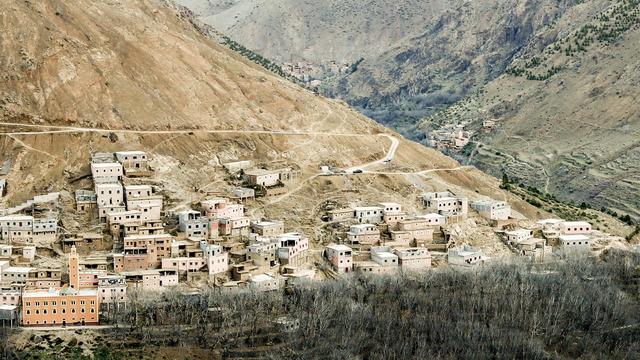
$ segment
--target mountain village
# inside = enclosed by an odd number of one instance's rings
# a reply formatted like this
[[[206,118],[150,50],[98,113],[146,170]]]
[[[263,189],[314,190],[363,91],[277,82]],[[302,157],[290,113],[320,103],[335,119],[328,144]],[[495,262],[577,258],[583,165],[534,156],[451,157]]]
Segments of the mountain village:
[[[69,232],[62,226],[63,210],[60,193],[42,194],[21,205],[0,210],[0,317],[6,326],[76,326],[101,324],[100,313],[126,305],[130,292],[160,292],[175,288],[190,292],[212,287],[225,291],[252,289],[256,291],[273,291],[305,281],[331,280],[352,272],[371,274],[426,271],[437,266],[471,270],[493,260],[480,249],[470,246],[460,233],[460,225],[484,221],[514,255],[536,262],[553,261],[556,257],[586,256],[598,248],[597,241],[611,236],[593,229],[590,223],[551,219],[532,221],[513,214],[509,203],[487,198],[470,199],[447,191],[423,193],[418,200],[423,210],[418,213],[408,213],[402,204],[380,198],[378,203],[364,203],[349,207],[328,209],[320,218],[331,234],[332,242],[322,243],[295,228],[286,228],[283,219],[251,218],[249,213],[262,199],[287,194],[289,182],[298,175],[292,168],[268,169],[256,168],[250,159],[227,163],[218,169],[243,184],[225,193],[214,194],[174,209],[166,209],[162,190],[153,179],[158,175],[151,165],[151,155],[142,151],[120,151],[113,153],[98,152],[91,154],[90,175],[94,187],[75,190],[75,216],[87,231]],[[363,171],[356,168],[344,170],[322,166],[322,176],[356,176]],[[3,192],[12,190],[2,181]],[[384,161],[391,161],[394,154],[388,154]]]

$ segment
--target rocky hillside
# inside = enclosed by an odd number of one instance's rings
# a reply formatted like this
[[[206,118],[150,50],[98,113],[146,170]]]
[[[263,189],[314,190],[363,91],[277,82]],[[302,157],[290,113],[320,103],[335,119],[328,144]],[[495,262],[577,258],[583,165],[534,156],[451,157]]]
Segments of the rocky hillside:
[[[159,0],[101,1],[79,0],[72,4],[62,0],[35,2],[11,0],[0,9],[0,145],[0,163],[10,159],[11,169],[7,176],[9,192],[0,205],[14,205],[45,191],[61,191],[67,206],[73,206],[73,191],[83,186],[91,152],[141,149],[150,152],[156,172],[155,181],[166,197],[170,208],[177,208],[204,197],[208,191],[224,192],[233,183],[219,166],[222,162],[251,159],[258,165],[274,168],[288,166],[300,171],[298,177],[290,183],[287,193],[277,197],[259,200],[252,215],[284,219],[289,227],[305,231],[311,235],[321,235],[320,218],[329,200],[335,206],[372,203],[384,200],[402,202],[410,212],[420,211],[418,195],[426,189],[447,189],[466,194],[472,199],[485,195],[512,201],[519,212],[533,218],[544,215],[540,210],[499,189],[497,180],[416,143],[404,139],[339,102],[320,97],[268,72],[208,38],[187,12]],[[330,177],[319,176],[320,165],[355,167],[373,162],[370,173]],[[382,163],[393,142],[393,137],[400,140],[392,163]]]
[[[441,107],[455,102],[502,74],[513,58],[530,40],[537,31],[553,23],[582,1],[573,0],[451,1],[406,1],[394,2],[374,0],[316,1],[281,0],[271,1],[237,0],[176,0],[197,11],[201,19],[257,52],[281,62],[307,60],[314,64],[321,65],[331,61],[352,64],[349,69],[339,74],[325,74],[321,88],[329,96],[343,99],[374,119],[412,136],[407,130],[419,119]]]
[[[585,202],[597,208],[606,207],[615,211],[640,216],[640,116],[640,108],[637,101],[640,63],[638,56],[640,40],[640,2],[633,0],[622,0],[613,2],[585,1],[554,24],[538,32],[533,39],[508,68],[507,73],[486,85],[481,92],[426,120],[418,129],[423,133],[447,123],[469,123],[468,127],[476,131],[475,142],[469,145],[459,154],[464,161],[475,164],[496,175],[503,173],[542,190],[561,195],[578,203]],[[490,131],[481,131],[482,120],[496,120],[496,127]]]

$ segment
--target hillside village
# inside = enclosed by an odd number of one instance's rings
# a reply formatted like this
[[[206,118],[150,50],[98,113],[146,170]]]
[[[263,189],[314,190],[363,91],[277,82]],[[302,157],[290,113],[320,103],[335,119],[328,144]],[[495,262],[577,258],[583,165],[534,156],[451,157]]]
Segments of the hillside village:
[[[0,316],[8,326],[43,326],[94,325],[102,323],[100,314],[127,304],[129,293],[164,292],[171,287],[186,292],[215,288],[221,291],[274,291],[308,281],[332,280],[351,272],[376,275],[397,272],[418,272],[440,267],[471,269],[511,257],[524,257],[535,262],[546,262],[561,258],[593,255],[618,238],[593,229],[589,222],[557,219],[530,220],[512,211],[509,203],[479,196],[473,199],[447,191],[424,192],[417,200],[421,207],[418,212],[408,211],[405,204],[389,201],[382,196],[374,203],[361,203],[346,207],[329,206],[319,219],[330,235],[321,240],[294,227],[286,228],[284,219],[252,218],[252,209],[265,204],[264,200],[287,193],[298,172],[290,167],[269,169],[256,167],[251,159],[228,162],[216,169],[230,180],[226,191],[208,194],[202,200],[189,202],[172,209],[166,208],[166,193],[159,184],[151,153],[134,150],[91,153],[90,176],[92,188],[76,188],[72,211],[66,213],[59,193],[42,194],[20,205],[0,210]],[[466,240],[484,232],[500,240],[506,252],[487,253],[484,249],[471,246]],[[326,177],[362,176],[360,167],[342,169],[322,165],[321,174]],[[68,231],[65,224],[78,223],[81,231]],[[394,154],[390,151],[382,161],[391,163]],[[12,191],[9,183],[5,191]]]

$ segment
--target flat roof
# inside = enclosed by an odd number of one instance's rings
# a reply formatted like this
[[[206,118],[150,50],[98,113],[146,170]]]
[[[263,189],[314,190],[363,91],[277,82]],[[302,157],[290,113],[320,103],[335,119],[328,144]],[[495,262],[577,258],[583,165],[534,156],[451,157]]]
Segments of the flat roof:
[[[376,267],[380,267],[380,265],[379,264],[372,261],[358,261],[353,263],[355,267],[367,266]]]
[[[251,175],[255,176],[266,175],[278,174],[279,170],[256,169],[250,169],[252,170],[246,170],[245,173],[247,175]]]
[[[271,221],[261,221],[253,223],[252,225],[259,226],[266,226],[279,225],[283,224],[283,222],[279,220],[275,220]]]
[[[145,189],[152,188],[152,186],[150,185],[144,184],[140,185],[140,184],[138,185],[124,185],[125,189]]]
[[[25,273],[35,269],[36,268],[28,267],[17,267],[11,266],[3,270],[3,272],[8,272]]]
[[[385,258],[395,258],[398,256],[390,252],[385,251],[381,251],[379,252],[372,253],[372,255],[374,254],[380,257]]]
[[[25,215],[9,215],[1,217],[0,216],[0,221],[7,220],[31,220],[35,219],[31,216]]]
[[[355,206],[354,211],[359,211],[376,210],[383,210],[383,208],[378,206],[369,206],[367,207],[356,207]]]
[[[119,163],[114,161],[115,162],[107,162],[95,163],[91,163],[91,167],[99,168],[110,167],[114,167],[114,166],[118,167],[122,167],[123,166]]]
[[[565,221],[561,223],[565,225],[566,226],[590,226],[592,225],[588,222],[584,221]]]
[[[47,297],[56,296],[72,295],[79,296],[97,296],[97,289],[81,289],[77,290],[70,288],[51,288],[49,289],[25,290],[23,293],[23,298]]]
[[[427,213],[429,214],[421,215],[416,216],[418,217],[427,219],[432,218],[445,218],[445,216],[435,213]]]
[[[119,151],[115,152],[115,154],[126,155],[133,155],[146,154],[146,152],[138,150],[134,150],[132,151]]]
[[[326,247],[328,248],[339,251],[351,251],[353,250],[349,247],[345,245],[341,244],[331,244]]]
[[[95,185],[96,189],[99,188],[112,188],[116,187],[118,188],[122,188],[122,185],[118,182],[116,183],[107,183],[97,184]]]
[[[250,281],[255,282],[261,282],[265,281],[274,280],[275,278],[269,275],[265,274],[260,274],[253,276],[250,280]]]
[[[591,238],[590,237],[585,235],[579,234],[575,234],[577,235],[560,235],[559,238],[560,240],[565,241],[571,241],[588,240]]]

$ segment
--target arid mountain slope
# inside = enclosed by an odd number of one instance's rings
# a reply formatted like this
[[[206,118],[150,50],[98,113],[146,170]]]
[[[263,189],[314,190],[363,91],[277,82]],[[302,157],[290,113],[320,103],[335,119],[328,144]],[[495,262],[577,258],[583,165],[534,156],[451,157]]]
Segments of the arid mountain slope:
[[[322,64],[334,61],[341,63],[352,63],[362,57],[369,58],[378,56],[404,39],[422,33],[439,14],[451,6],[444,0],[429,0],[425,1],[411,0],[395,2],[374,0],[328,0],[322,1],[298,0],[177,0],[175,1],[193,10],[199,18],[248,47],[267,57],[281,62],[303,60],[308,60],[316,64]]]
[[[422,132],[446,123],[470,122],[469,127],[477,131],[477,142],[468,146],[462,154],[465,159],[498,176],[503,172],[521,181],[580,203],[584,201],[599,208],[604,206],[640,217],[640,106],[637,101],[640,63],[640,4],[636,1],[609,2],[609,7],[595,16],[574,17],[570,23],[557,23],[558,27],[574,31],[561,31],[555,26],[541,31],[510,67],[509,72],[484,87],[482,92],[425,121],[421,126]],[[490,132],[480,131],[482,120],[497,120],[495,129]],[[585,9],[593,1],[583,4]]]
[[[355,69],[324,78],[323,92],[329,96],[343,99],[369,116],[410,136],[406,130],[419,119],[434,112],[439,107],[455,102],[501,74],[516,55],[539,30],[554,23],[583,1],[570,0],[450,1],[404,1],[394,2],[375,0],[362,1],[350,0],[345,1],[249,0],[232,1],[218,0],[176,0],[195,10],[203,20],[253,50],[281,62],[307,60],[320,65],[330,61],[353,63],[363,59]],[[601,0],[588,8],[596,8],[609,2]]]
[[[67,1],[28,2],[12,0],[0,8],[0,69],[3,75],[0,79],[0,161],[11,160],[12,166],[8,175],[9,193],[2,201],[4,205],[14,205],[39,192],[61,190],[68,207],[73,205],[72,195],[75,189],[89,186],[81,177],[88,172],[89,152],[141,149],[150,152],[157,173],[154,180],[168,199],[169,208],[177,208],[204,197],[208,191],[224,192],[233,183],[219,166],[221,162],[251,158],[256,164],[271,167],[289,166],[299,170],[299,176],[290,183],[288,192],[278,197],[260,200],[252,207],[253,215],[284,219],[289,227],[320,236],[320,217],[327,199],[339,205],[372,203],[385,200],[402,202],[410,212],[420,211],[417,199],[420,192],[431,189],[450,189],[476,199],[482,194],[512,201],[518,211],[530,217],[541,216],[539,210],[498,189],[498,181],[472,168],[462,167],[455,161],[435,151],[404,139],[337,101],[328,100],[298,87],[261,69],[206,37],[185,12],[159,0],[117,1]],[[347,168],[384,158],[392,143],[381,132],[400,140],[394,159],[390,164],[380,162],[366,167],[373,173],[331,177],[319,177],[319,167],[326,164]]]

